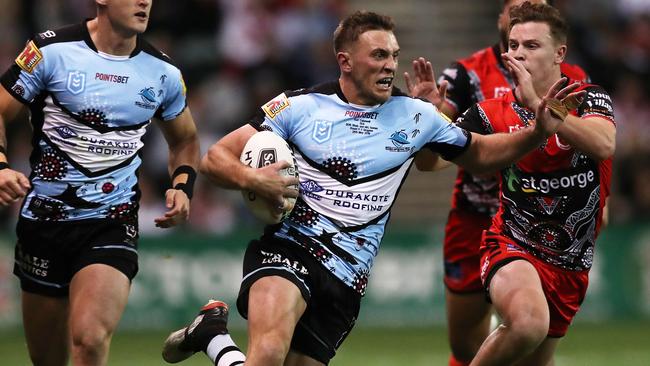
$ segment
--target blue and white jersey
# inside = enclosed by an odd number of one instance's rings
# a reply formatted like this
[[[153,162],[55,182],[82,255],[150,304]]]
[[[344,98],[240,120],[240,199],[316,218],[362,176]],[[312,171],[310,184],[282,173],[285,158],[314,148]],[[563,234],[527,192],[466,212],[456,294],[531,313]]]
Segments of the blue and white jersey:
[[[167,121],[176,118],[186,108],[185,87],[179,69],[172,64],[168,57],[138,37],[136,49],[128,56],[114,56],[98,52],[84,23],[38,34],[29,43],[0,81],[12,96],[29,106],[33,128],[33,151],[30,159],[32,188],[22,204],[21,215],[26,219],[52,221],[68,221],[88,219],[114,219],[137,222],[139,191],[137,183],[137,171],[141,163],[142,138],[152,117]]]
[[[250,124],[259,130],[271,130],[286,140],[293,147],[300,178],[300,196],[289,218],[277,225],[267,227],[267,233],[300,245],[312,254],[339,279],[363,295],[374,259],[378,252],[392,206],[412,164],[415,154],[424,147],[441,154],[446,159],[453,159],[466,150],[471,141],[471,134],[452,124],[431,104],[419,99],[408,97],[396,89],[389,101],[373,107],[354,105],[347,102],[337,81],[312,88],[283,93],[263,106],[262,111]]]

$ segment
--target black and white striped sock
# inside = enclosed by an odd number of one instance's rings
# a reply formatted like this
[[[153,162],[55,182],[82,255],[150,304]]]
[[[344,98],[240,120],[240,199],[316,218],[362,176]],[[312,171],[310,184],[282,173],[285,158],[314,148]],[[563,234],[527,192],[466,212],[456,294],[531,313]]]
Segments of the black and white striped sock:
[[[207,347],[206,353],[211,360],[213,361],[215,366],[230,366],[243,365],[246,359],[245,355],[244,355],[231,338],[229,334],[222,334],[214,337],[210,342]]]

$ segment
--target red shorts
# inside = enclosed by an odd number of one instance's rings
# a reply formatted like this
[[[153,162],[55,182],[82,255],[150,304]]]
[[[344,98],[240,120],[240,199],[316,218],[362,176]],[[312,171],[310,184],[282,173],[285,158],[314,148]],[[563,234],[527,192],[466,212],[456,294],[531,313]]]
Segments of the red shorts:
[[[445,231],[445,237],[443,250],[445,275],[444,282],[449,291],[460,293],[479,292],[483,289],[479,274],[480,270],[480,256],[479,251],[483,231],[490,227],[492,220],[489,215],[475,213],[468,211],[454,209],[450,211]]]
[[[565,335],[572,320],[584,299],[588,284],[588,271],[567,271],[538,259],[516,244],[513,239],[485,230],[481,247],[481,280],[489,295],[489,287],[491,279],[498,269],[515,260],[523,259],[531,263],[536,269],[541,281],[542,286],[550,311],[549,337],[561,337]]]

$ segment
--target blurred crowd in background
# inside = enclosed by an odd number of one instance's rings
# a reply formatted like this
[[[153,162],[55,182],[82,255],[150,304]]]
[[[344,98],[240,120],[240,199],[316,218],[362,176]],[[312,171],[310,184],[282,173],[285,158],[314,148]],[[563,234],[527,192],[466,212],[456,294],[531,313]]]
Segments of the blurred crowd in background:
[[[155,0],[145,38],[172,58],[182,71],[188,88],[188,103],[200,132],[203,153],[217,139],[246,122],[261,105],[284,90],[300,88],[336,78],[339,72],[332,52],[331,35],[341,17],[356,9],[354,0],[197,0],[169,1]],[[571,60],[584,68],[595,83],[602,85],[612,95],[618,126],[610,220],[615,223],[650,219],[650,0],[561,0],[554,3],[570,20],[572,35],[569,45]],[[0,68],[4,73],[32,34],[93,17],[95,12],[94,0],[0,0]],[[205,179],[198,179],[189,227],[193,231],[215,234],[228,233],[250,218],[239,193],[213,188]],[[153,125],[146,136],[140,187],[143,192],[140,215],[142,235],[163,234],[162,230],[153,228],[153,218],[164,212],[163,195],[169,184],[166,145]],[[30,137],[31,131],[25,115],[8,126],[8,150],[11,165],[26,173],[29,169]],[[0,226],[4,230],[13,230],[17,207],[0,211]],[[405,71],[411,60],[401,60],[401,71]],[[500,1],[494,0],[494,14],[498,13]],[[430,193],[451,196],[451,183],[448,192]],[[434,65],[440,72],[444,65]]]

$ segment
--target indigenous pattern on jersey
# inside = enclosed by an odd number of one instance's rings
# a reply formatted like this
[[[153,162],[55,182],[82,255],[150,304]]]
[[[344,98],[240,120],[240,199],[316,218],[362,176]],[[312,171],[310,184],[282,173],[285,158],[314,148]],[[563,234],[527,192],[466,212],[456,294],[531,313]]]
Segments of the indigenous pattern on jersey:
[[[293,148],[300,175],[300,196],[289,218],[278,225],[268,227],[267,233],[299,244],[313,255],[338,278],[363,295],[367,284],[369,272],[379,249],[391,208],[413,161],[415,153],[423,148],[429,148],[450,160],[463,153],[470,143],[472,135],[452,124],[429,103],[419,99],[411,98],[396,90],[386,103],[371,107],[354,105],[347,102],[337,81],[309,89],[283,93],[263,106],[260,114],[250,124],[259,130],[270,130],[287,140]]]
[[[603,207],[610,190],[611,158],[598,162],[564,142],[558,135],[552,135],[544,145],[527,155],[522,159],[499,173],[501,207],[493,220],[491,231],[510,237],[532,254],[546,262],[566,270],[581,271],[591,268],[595,241],[601,225]],[[510,133],[527,127],[534,118],[534,113],[518,104],[512,92],[499,98],[482,102],[473,106],[460,117],[458,123],[461,127],[483,134],[498,132]],[[587,94],[582,104],[571,113],[582,118],[581,123],[590,123],[589,117],[602,117],[614,123],[613,109],[609,95],[599,86],[583,84],[577,90],[586,90]]]
[[[487,99],[498,98],[510,92],[515,85],[501,58],[499,44],[478,51],[469,57],[454,63],[448,68],[443,71],[439,81],[447,80],[449,84],[447,97],[446,101],[454,107],[460,114],[476,103]],[[490,177],[478,177],[470,174],[463,169],[459,168],[454,188],[452,203],[452,208],[459,208],[485,214],[494,215],[498,208],[498,184],[496,178]],[[573,79],[588,82],[588,76],[579,66],[562,63],[561,68],[562,73]]]
[[[43,221],[66,221],[105,218],[132,221],[136,219],[139,194],[136,172],[141,162],[142,137],[152,117],[167,121],[175,118],[186,108],[185,89],[180,72],[166,56],[138,37],[136,48],[130,56],[118,57],[98,52],[84,23],[38,34],[29,42],[12,67],[2,76],[1,84],[16,98],[30,107],[33,130],[33,150],[30,160],[32,189],[24,201],[21,214],[25,218]]]

